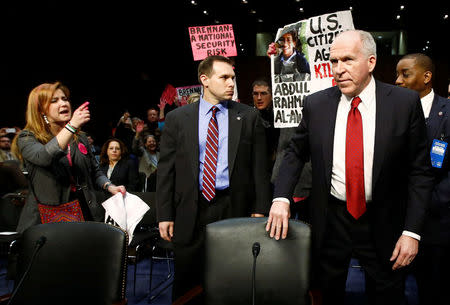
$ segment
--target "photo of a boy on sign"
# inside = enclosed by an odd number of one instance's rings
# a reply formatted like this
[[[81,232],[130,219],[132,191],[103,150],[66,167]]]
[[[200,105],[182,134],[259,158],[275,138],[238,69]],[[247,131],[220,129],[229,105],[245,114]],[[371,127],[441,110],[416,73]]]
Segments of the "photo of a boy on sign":
[[[301,27],[297,28],[293,27],[284,31],[275,43],[275,48],[276,46],[278,54],[274,59],[274,78],[276,83],[283,82],[301,81],[310,80],[310,68],[307,60],[301,50],[301,43],[298,37]]]

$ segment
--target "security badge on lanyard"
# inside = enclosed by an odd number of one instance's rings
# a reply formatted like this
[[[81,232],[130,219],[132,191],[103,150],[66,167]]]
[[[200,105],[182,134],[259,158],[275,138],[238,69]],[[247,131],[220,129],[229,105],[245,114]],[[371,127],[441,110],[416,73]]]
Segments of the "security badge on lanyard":
[[[442,168],[442,166],[448,144],[447,142],[442,141],[444,137],[442,134],[441,139],[442,140],[434,139],[433,141],[430,153],[431,158],[432,166],[436,168]]]

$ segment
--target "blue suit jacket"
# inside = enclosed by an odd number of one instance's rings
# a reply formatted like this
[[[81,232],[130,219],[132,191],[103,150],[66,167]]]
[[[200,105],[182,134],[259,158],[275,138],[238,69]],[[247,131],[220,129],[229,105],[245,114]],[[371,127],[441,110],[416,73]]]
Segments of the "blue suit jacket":
[[[450,166],[449,145],[447,148],[443,163],[442,168],[433,168],[433,173],[435,178],[435,182],[432,194],[432,199],[425,223],[423,235],[423,242],[429,244],[450,244]],[[430,150],[434,139],[444,141],[450,144],[450,101],[440,96],[435,95],[427,125],[427,133],[429,149]]]

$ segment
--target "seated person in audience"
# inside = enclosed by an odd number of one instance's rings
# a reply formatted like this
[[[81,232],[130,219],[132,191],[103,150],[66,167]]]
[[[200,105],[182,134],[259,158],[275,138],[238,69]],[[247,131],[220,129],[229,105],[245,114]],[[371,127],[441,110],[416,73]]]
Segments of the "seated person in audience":
[[[160,129],[158,130],[163,131],[165,118],[164,109],[165,104],[161,103],[159,108],[151,106],[147,111],[147,115],[146,130],[151,134],[155,134],[155,130]]]
[[[86,133],[86,136],[90,145],[91,150],[93,154],[97,161],[98,163],[100,159],[99,159],[101,151],[101,148],[93,142],[96,140],[93,138],[91,134]]]
[[[149,134],[144,137],[143,141],[141,141],[140,135],[144,127],[144,122],[137,124],[136,131],[136,135],[133,140],[133,146],[132,144],[133,153],[139,157],[139,172],[145,173],[147,177],[156,172],[158,162],[159,158],[159,153],[156,148],[158,148],[156,139],[154,135]]]
[[[124,185],[128,191],[139,191],[139,181],[138,170],[136,164],[133,160],[127,158],[128,151],[123,142],[119,139],[111,138],[103,145],[100,157],[100,169],[111,181],[114,185]]]
[[[128,150],[132,149],[131,148],[132,140],[134,135],[133,124],[129,111],[125,111],[121,118],[120,118],[114,133],[114,137],[120,140],[124,143]]]
[[[0,162],[3,162],[9,160],[14,160],[19,161],[18,157],[11,151],[11,138],[5,133],[0,133]]]

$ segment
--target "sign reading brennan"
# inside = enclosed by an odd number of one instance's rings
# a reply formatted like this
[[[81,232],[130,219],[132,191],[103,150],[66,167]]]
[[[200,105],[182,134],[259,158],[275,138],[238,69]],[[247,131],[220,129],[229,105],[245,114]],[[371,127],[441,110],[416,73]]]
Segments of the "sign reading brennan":
[[[193,55],[195,61],[202,60],[209,56],[216,55],[220,55],[228,57],[237,56],[237,53],[233,28],[231,24],[225,24],[221,25],[213,25],[207,26],[189,27],[189,33]]]

